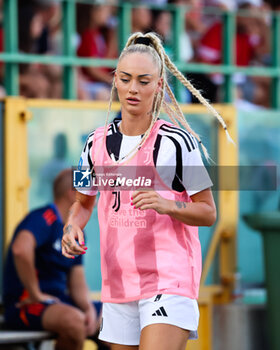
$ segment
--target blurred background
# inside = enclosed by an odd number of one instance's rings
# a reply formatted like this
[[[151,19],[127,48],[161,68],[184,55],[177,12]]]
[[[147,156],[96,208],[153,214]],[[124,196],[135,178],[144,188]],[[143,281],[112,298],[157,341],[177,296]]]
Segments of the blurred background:
[[[185,87],[170,79],[173,90],[194,130],[199,133],[218,169],[215,173],[217,184],[214,193],[218,209],[218,220],[214,227],[200,229],[204,266],[199,304],[201,313],[200,338],[197,342],[189,342],[187,349],[223,350],[280,349],[280,344],[276,330],[280,324],[274,312],[280,313],[278,297],[280,274],[279,259],[271,251],[280,245],[280,193],[279,189],[280,139],[280,2],[276,0],[145,0],[141,1],[33,0],[0,0],[0,189],[1,193],[0,212],[0,257],[2,262],[10,239],[17,224],[29,210],[50,202],[52,181],[61,169],[71,166],[77,166],[82,149],[88,134],[98,126],[104,125],[116,60],[130,33],[154,31],[160,35],[167,53],[183,73],[219,111],[227,123],[236,146],[229,145],[216,122]],[[85,258],[86,275],[91,290],[98,293],[101,287],[98,220],[96,210],[85,230],[89,248]],[[116,100],[112,109],[111,120],[119,113],[119,106]],[[233,188],[222,185],[227,178],[233,178]],[[266,243],[267,232],[273,231],[273,238]]]

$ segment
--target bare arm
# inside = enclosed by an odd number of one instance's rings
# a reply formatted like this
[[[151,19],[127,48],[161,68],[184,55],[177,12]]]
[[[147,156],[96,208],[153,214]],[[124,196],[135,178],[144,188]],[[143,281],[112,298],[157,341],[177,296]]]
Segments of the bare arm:
[[[209,226],[213,225],[216,219],[216,209],[212,194],[210,189],[206,189],[192,196],[191,195],[192,202],[179,202],[166,199],[160,196],[157,192],[151,191],[142,192],[138,191],[134,192],[132,202],[135,207],[142,210],[149,209],[154,209],[160,214],[166,214],[186,224],[193,226]]]
[[[91,304],[88,287],[87,286],[84,273],[84,269],[82,265],[75,265],[71,270],[69,277],[69,289],[70,295],[73,300],[78,307],[82,310],[85,311],[89,308]]]
[[[85,253],[84,247],[84,235],[82,230],[87,223],[91,215],[95,202],[96,196],[88,196],[77,192],[76,196],[76,200],[70,209],[68,218],[65,225],[63,230],[62,247],[62,254],[68,258],[72,258],[76,255]],[[78,240],[79,244],[75,241]]]
[[[98,322],[96,312],[91,302],[89,292],[86,281],[83,266],[81,265],[75,265],[71,270],[69,277],[69,287],[70,295],[73,300],[78,307],[85,313],[85,318],[87,333],[89,335],[93,334],[96,330],[98,326]]]
[[[43,293],[42,293],[40,289],[39,283],[36,272],[35,263],[35,256],[36,242],[35,238],[31,232],[27,230],[21,230],[18,234],[15,240],[12,245],[12,250],[15,266],[20,280],[25,288],[29,294],[28,302],[36,302],[41,301],[52,298],[53,299],[58,299],[54,297]]]

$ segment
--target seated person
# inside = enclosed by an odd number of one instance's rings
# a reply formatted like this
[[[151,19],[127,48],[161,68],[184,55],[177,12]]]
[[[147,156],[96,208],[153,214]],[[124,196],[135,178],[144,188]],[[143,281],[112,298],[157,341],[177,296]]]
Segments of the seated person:
[[[99,327],[99,314],[101,306],[100,302],[95,304],[91,302],[82,264],[81,256],[71,259],[65,258],[61,253],[61,241],[64,223],[68,214],[69,209],[75,200],[75,192],[72,188],[72,169],[65,169],[55,178],[53,186],[54,202],[42,208],[34,210],[23,219],[16,229],[7,255],[4,271],[4,292],[3,298],[5,310],[5,321],[7,326],[12,329],[35,330],[46,330],[57,333],[56,350],[81,350],[86,337],[94,334]]]

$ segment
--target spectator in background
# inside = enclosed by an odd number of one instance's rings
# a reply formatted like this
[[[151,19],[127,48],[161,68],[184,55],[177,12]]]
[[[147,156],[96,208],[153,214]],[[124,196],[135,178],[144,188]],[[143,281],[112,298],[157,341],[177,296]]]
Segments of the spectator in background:
[[[163,10],[154,10],[152,13],[152,31],[155,32],[161,37],[164,48],[169,57],[172,58],[173,54],[172,35],[172,16],[170,12],[171,11]]]
[[[161,36],[165,50],[171,59],[174,59],[173,55],[174,51],[174,46],[173,48],[174,43],[172,39],[172,16],[170,12],[165,10],[157,10],[153,12],[153,22],[152,20],[153,25],[152,30]],[[180,35],[180,45],[179,60],[185,62],[190,61],[193,56],[193,51],[191,42],[186,32],[182,32]]]
[[[170,11],[162,10],[154,10],[153,13],[153,19],[152,23],[153,23],[152,31],[153,31],[160,35],[166,52],[173,61],[175,59],[174,54],[174,43],[172,35],[172,16]],[[179,44],[180,47],[178,60],[185,62],[189,62],[193,55],[192,45],[187,33],[185,32],[180,33]],[[180,94],[179,98],[182,103],[189,101],[189,92],[184,86],[180,86]]]
[[[90,299],[83,268],[81,256],[70,260],[61,255],[61,242],[63,226],[69,210],[75,199],[75,192],[72,188],[72,169],[66,169],[57,176],[53,185],[54,203],[33,211],[26,216],[16,229],[7,257],[4,273],[4,293],[5,319],[7,326],[13,329],[38,330],[44,329],[57,334],[56,350],[80,350],[86,337],[95,333],[99,325],[98,314],[101,304],[97,302],[94,307]]]
[[[194,54],[194,50],[196,50],[197,44],[202,34],[206,28],[202,18],[202,11],[203,5],[202,0],[169,0],[169,4],[174,4],[180,6],[188,6],[187,10],[185,14],[185,26],[184,30],[185,42],[184,41],[185,51],[189,51],[188,57],[188,61],[193,58]]]
[[[19,50],[27,53],[44,54],[52,54],[51,37],[54,30],[56,30],[57,25],[60,20],[60,4],[53,0],[21,0],[19,3]],[[61,98],[61,88],[62,67],[55,65],[43,65],[34,63],[32,64],[20,64],[20,95],[27,97],[42,98]]]
[[[152,13],[150,9],[145,6],[141,6],[132,9],[132,19],[131,23],[132,29],[132,33],[139,32],[145,33],[149,31],[150,31],[152,24]]]
[[[261,20],[262,26],[262,30],[256,30],[256,22],[256,17],[240,16],[237,16],[235,40],[236,38],[236,52],[235,63],[239,66],[249,66],[249,64],[259,61],[261,52],[268,54],[268,26]],[[208,31],[202,37],[198,50],[198,61],[202,63],[218,64],[222,64],[222,34],[223,26],[220,19],[210,27]],[[203,89],[205,93],[205,97],[214,103],[219,99],[217,95],[218,89],[223,82],[223,76],[220,74],[214,74],[207,76],[201,74],[195,75],[195,79],[200,81],[200,85],[196,86]],[[246,99],[249,99],[251,102],[258,103],[257,94],[260,94],[258,82],[237,73],[234,78],[236,83],[241,89]],[[238,0],[238,5],[240,9],[244,9],[250,11],[252,15],[257,14],[261,15],[261,0]],[[224,7],[228,3],[220,0],[219,3]],[[247,85],[251,87],[246,89]],[[232,8],[228,7],[229,11]],[[260,23],[257,27],[260,28]]]
[[[115,26],[112,25],[111,19],[113,14],[113,10],[112,6],[106,5],[95,5],[88,7],[83,8],[89,10],[88,26],[82,30],[80,43],[77,52],[78,56],[82,57],[105,58],[115,58],[117,55],[117,42]],[[112,69],[104,67],[83,67],[80,72],[79,77],[83,81],[80,81],[82,88],[91,99],[100,100],[108,100],[110,97],[110,85],[113,79]],[[86,20],[83,16],[80,20]],[[84,4],[80,6],[85,6]]]
[[[167,0],[142,0],[142,3],[145,4],[150,5],[154,5],[163,6],[167,4]]]
[[[237,0],[204,0],[204,5],[206,9],[210,7],[212,11],[205,11],[203,14],[203,21],[207,30],[216,22],[221,20],[222,11],[233,11],[237,10]],[[217,7],[218,11],[215,11]]]

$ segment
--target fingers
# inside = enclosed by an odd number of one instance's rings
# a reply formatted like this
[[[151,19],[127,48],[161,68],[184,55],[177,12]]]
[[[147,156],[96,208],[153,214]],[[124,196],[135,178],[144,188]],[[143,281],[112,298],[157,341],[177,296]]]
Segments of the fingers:
[[[144,209],[143,206],[144,205],[150,204],[154,204],[156,205],[158,197],[156,193],[157,192],[151,191],[144,192],[144,191],[141,192],[135,191],[132,196],[131,204],[134,205],[134,208],[139,209]]]
[[[18,303],[17,303],[14,305],[18,308],[20,308],[26,305],[31,303],[32,302],[28,299],[29,300],[22,301]]]
[[[78,241],[81,246],[84,246],[85,242],[84,244],[84,235],[82,230],[78,230],[77,234],[78,232]]]
[[[66,256],[65,257],[74,259],[76,257],[67,252],[67,246],[63,245],[62,246],[62,255]]]
[[[72,225],[67,225],[64,229],[64,233],[62,239],[62,253],[65,257],[70,258],[74,258],[76,254],[77,255],[85,254],[85,250],[87,249],[84,245],[84,235],[82,231],[79,227],[74,227],[73,229]],[[76,240],[76,239],[78,239],[79,245]]]
[[[140,205],[142,206],[138,209],[142,210],[151,209],[155,209],[156,211],[156,207],[154,203],[150,203],[152,204],[146,204]]]
[[[131,199],[132,203],[134,204],[141,199],[141,198],[146,197],[150,198],[156,195],[156,192],[152,191],[137,191],[133,192]]]
[[[73,258],[77,255],[85,254],[85,249],[84,249],[78,245],[76,241],[68,241],[68,240],[63,238],[62,241],[62,254],[67,257],[69,258]],[[86,246],[85,248],[87,249]]]
[[[27,298],[15,304],[16,307],[19,308],[23,307],[27,305],[39,303],[48,301],[49,302],[56,302],[56,303],[60,301],[60,299],[54,296],[46,294],[42,294],[38,299],[31,298]]]
[[[138,191],[134,191],[132,194],[131,199],[132,200],[136,199],[139,195],[146,193],[148,194],[148,193],[152,194],[150,193],[154,193],[154,191],[146,191],[142,190],[142,191],[140,190],[136,190]]]
[[[152,209],[153,208],[154,208],[156,204],[154,200],[155,199],[147,198],[143,198],[137,202],[134,207],[136,209],[141,209],[141,210],[145,209],[146,204],[147,205],[150,205]]]
[[[135,209],[145,210],[148,209],[152,209],[156,211],[156,212],[160,214],[167,214],[170,207],[170,201],[160,196],[157,192],[153,191],[135,191],[132,196],[131,199],[131,205],[133,205]]]

